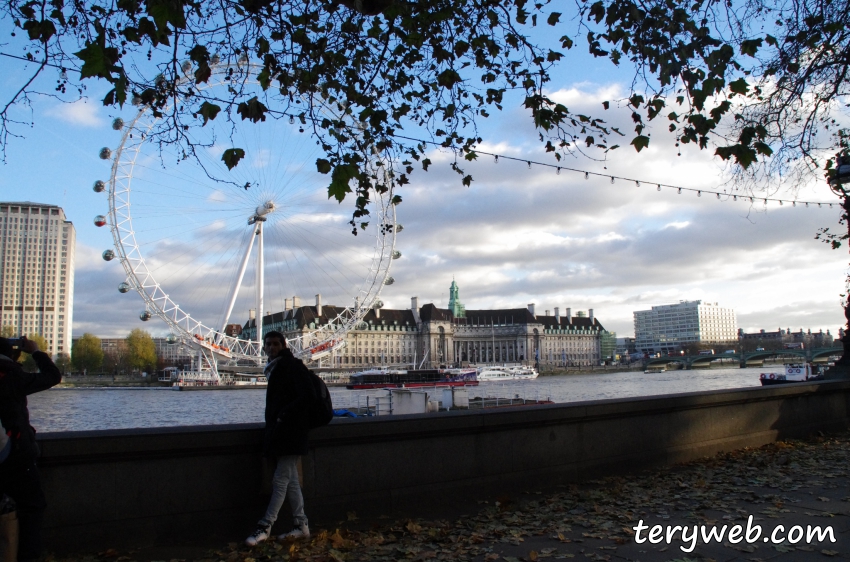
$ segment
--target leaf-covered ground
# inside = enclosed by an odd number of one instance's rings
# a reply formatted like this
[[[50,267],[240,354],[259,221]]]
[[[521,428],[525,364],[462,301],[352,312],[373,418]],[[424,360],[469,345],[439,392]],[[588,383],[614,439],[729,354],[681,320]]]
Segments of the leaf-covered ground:
[[[250,549],[234,542],[208,552],[201,559],[210,562],[266,562],[303,560],[321,562],[405,560],[464,560],[480,562],[512,562],[551,559],[668,561],[735,560],[762,561],[850,559],[850,481],[850,432],[836,436],[776,443],[756,449],[746,449],[682,465],[626,477],[612,477],[547,491],[530,490],[521,496],[480,502],[479,512],[446,520],[358,521],[355,512],[338,529],[316,530],[309,541],[285,544],[268,542]],[[700,541],[690,553],[679,547],[690,548],[677,533],[670,544],[635,543],[635,527],[641,519],[645,525],[713,526],[718,529],[746,523],[749,515],[763,530],[757,541]],[[835,540],[765,542],[766,536],[779,524],[784,526],[783,538],[794,525],[831,526]],[[143,558],[143,553],[123,553],[113,550],[78,558],[74,561],[110,559],[125,562]]]

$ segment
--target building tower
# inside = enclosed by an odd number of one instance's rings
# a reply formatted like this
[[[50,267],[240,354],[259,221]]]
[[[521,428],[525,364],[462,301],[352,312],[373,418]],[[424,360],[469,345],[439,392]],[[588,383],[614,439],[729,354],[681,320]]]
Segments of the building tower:
[[[451,311],[455,318],[461,318],[465,317],[465,306],[459,301],[459,289],[454,279],[453,280],[450,289],[450,298],[448,308]]]
[[[75,232],[73,224],[66,220],[63,210],[57,206],[26,202],[0,203],[0,303],[2,310],[0,324],[3,328],[10,327],[15,335],[40,334],[49,344],[45,351],[50,354],[70,353],[73,310]]]

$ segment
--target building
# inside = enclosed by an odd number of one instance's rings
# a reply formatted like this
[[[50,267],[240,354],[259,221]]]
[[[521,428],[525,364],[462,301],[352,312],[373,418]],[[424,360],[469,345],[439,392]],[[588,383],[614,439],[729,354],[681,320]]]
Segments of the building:
[[[468,310],[460,303],[458,286],[452,281],[450,308],[442,309],[431,303],[420,306],[417,297],[412,297],[410,309],[397,310],[376,308],[369,311],[356,328],[348,333],[345,346],[337,350],[325,366],[362,368],[367,366],[386,365],[434,367],[472,363],[533,363],[552,367],[597,365],[614,354],[615,334],[607,332],[593,315],[593,310],[572,315],[570,307],[563,316],[557,307],[552,314],[536,315],[534,303],[525,308],[489,310]],[[321,298],[317,296],[317,306],[299,306],[298,299],[287,299],[284,311],[264,316],[263,331],[279,330],[288,337],[296,337],[332,320],[342,311],[338,307],[321,305]],[[256,339],[256,320],[250,317],[239,336],[246,339]]]
[[[733,343],[738,341],[737,319],[733,309],[719,307],[717,303],[704,303],[700,300],[694,301],[681,301],[676,304],[654,306],[649,310],[634,312],[635,346],[638,351],[644,353],[672,353],[693,345]]]
[[[73,309],[75,240],[75,229],[60,207],[29,202],[0,203],[0,303],[2,307],[2,327],[10,327],[15,335],[39,334],[48,342],[48,354],[70,353]]]
[[[786,344],[797,343],[802,343],[807,347],[813,348],[834,347],[834,339],[829,330],[824,333],[822,329],[818,332],[812,333],[811,328],[805,333],[802,328],[797,332],[791,332],[790,328],[784,330],[778,327],[777,331],[769,332],[763,329],[753,333],[746,333],[739,329],[739,340],[744,348],[751,351],[759,347],[767,349],[777,349],[782,347]]]

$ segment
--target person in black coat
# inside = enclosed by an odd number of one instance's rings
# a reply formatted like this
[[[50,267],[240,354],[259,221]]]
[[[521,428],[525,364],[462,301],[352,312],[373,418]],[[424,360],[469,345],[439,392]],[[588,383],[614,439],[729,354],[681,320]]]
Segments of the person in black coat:
[[[310,379],[308,368],[287,349],[284,336],[280,332],[272,331],[264,335],[264,350],[269,360],[264,372],[268,381],[265,412],[265,427],[263,443],[263,456],[275,460],[276,466],[272,482],[272,496],[265,515],[259,520],[256,531],[244,542],[251,547],[269,538],[273,525],[284,502],[288,500],[292,511],[294,526],[292,530],[279,536],[279,540],[308,538],[310,534],[300,486],[297,468],[299,457],[308,453],[308,409],[316,398]]]
[[[30,424],[27,402],[28,395],[48,389],[61,382],[62,374],[47,354],[38,350],[37,342],[23,338],[16,340],[0,338],[0,419],[11,441],[11,450],[7,459],[0,464],[0,495],[4,493],[13,499],[16,504],[20,527],[18,561],[37,560],[41,555],[41,529],[46,503],[36,462],[39,452],[35,437],[35,430]],[[31,354],[40,372],[33,373],[25,372],[17,361],[22,351]]]

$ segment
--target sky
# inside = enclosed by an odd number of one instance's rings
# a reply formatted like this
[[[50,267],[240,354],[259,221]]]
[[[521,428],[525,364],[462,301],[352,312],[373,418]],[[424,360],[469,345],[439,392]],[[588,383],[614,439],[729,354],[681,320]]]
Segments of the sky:
[[[847,254],[814,239],[819,227],[838,229],[839,208],[752,203],[663,187],[658,191],[657,183],[699,190],[724,191],[727,170],[708,153],[683,147],[680,157],[665,129],[655,127],[650,147],[638,154],[626,143],[601,162],[578,156],[561,164],[603,177],[500,159],[484,157],[466,167],[475,180],[466,188],[449,166],[452,156],[434,150],[429,172],[417,171],[399,193],[405,201],[396,208],[398,222],[404,226],[394,246],[403,255],[390,263],[394,283],[383,288],[380,297],[386,308],[409,308],[411,297],[446,308],[452,279],[457,282],[466,309],[519,308],[534,302],[537,311],[572,308],[573,313],[590,309],[603,325],[621,337],[633,335],[633,311],[685,300],[701,300],[736,310],[739,327],[748,332],[784,328],[837,332],[844,321],[840,301],[847,269]],[[18,128],[19,137],[10,140],[4,164],[0,164],[0,200],[47,203],[61,206],[77,231],[73,334],[91,332],[102,337],[119,337],[140,326],[159,336],[169,333],[163,321],[140,322],[144,303],[137,293],[120,294],[116,288],[126,275],[117,260],[105,263],[100,254],[114,244],[108,229],[94,227],[93,218],[108,211],[106,195],[92,191],[94,180],[109,180],[111,163],[97,157],[101,147],[117,148],[122,136],[110,127],[115,116],[129,120],[135,112],[106,109],[98,102],[103,90],[91,83],[83,101],[68,104],[46,97],[34,99],[31,108],[15,107],[22,118],[33,116],[35,126]],[[144,180],[163,189],[148,191],[150,224],[168,224],[140,247],[169,295],[195,318],[213,326],[220,322],[245,244],[245,212],[220,221],[197,215],[180,200],[180,190],[190,183],[167,164],[164,172],[154,164],[134,170],[141,197]],[[318,183],[302,196],[319,195],[309,226],[302,215],[279,213],[265,243],[274,266],[266,271],[266,310],[281,310],[284,299],[297,294],[306,305],[321,291],[324,304],[345,304],[345,291],[368,278],[368,250],[376,234],[353,241],[346,224],[353,202],[327,203]],[[600,113],[602,100],[624,97],[631,74],[571,52],[551,82],[551,95],[574,111]],[[521,100],[511,98],[503,110],[482,123],[483,151],[544,163],[556,163],[543,149]],[[0,93],[7,96],[26,75],[27,64],[0,56]],[[230,321],[242,323],[247,319],[254,276],[250,266]],[[822,181],[799,187],[798,200],[837,202]],[[211,195],[204,201],[224,208],[251,207],[255,201]],[[630,131],[628,112],[610,111],[609,122]],[[317,251],[285,254],[296,246],[296,236]],[[270,170],[269,161],[261,155],[255,169]],[[609,180],[608,174],[640,181]],[[273,184],[268,176],[261,181],[264,188]],[[144,219],[143,206],[132,216]]]

